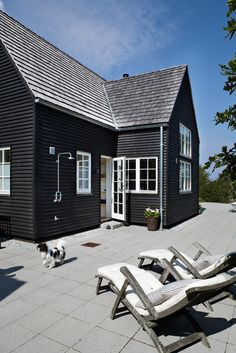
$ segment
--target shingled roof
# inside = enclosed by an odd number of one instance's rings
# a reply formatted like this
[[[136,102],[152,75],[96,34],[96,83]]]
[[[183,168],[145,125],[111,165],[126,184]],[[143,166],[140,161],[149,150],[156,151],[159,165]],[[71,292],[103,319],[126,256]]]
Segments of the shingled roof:
[[[34,97],[43,103],[65,110],[70,113],[113,128],[121,128],[137,126],[148,126],[154,124],[165,123],[169,121],[187,66],[184,65],[113,81],[107,81],[24,26],[0,10],[0,40],[15,64]]]
[[[99,122],[114,127],[114,123],[107,102],[102,84],[105,80],[78,62],[37,35],[0,10],[0,39],[29,87],[35,98],[39,98],[50,103]]]
[[[170,118],[176,99],[178,93],[187,67],[186,65],[182,65],[158,71],[121,79],[122,80],[108,81],[104,83],[110,106],[112,112],[118,127],[127,127],[141,125],[148,125],[168,122]]]

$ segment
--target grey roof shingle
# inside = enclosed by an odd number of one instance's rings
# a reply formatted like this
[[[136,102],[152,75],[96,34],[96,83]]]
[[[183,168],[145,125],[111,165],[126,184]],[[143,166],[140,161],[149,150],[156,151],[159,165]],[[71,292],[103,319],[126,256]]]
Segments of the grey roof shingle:
[[[186,65],[178,66],[136,76],[121,79],[121,80],[103,82],[108,97],[111,110],[115,118],[118,127],[127,127],[141,125],[146,125],[169,122],[170,117],[187,67]]]
[[[98,123],[115,128],[133,127],[168,122],[170,118],[187,66],[184,65],[114,81],[106,81],[98,75],[81,64],[6,14],[0,10],[0,39],[26,82],[33,96],[55,106],[65,109],[69,112],[77,114]]]
[[[115,126],[107,102],[102,84],[105,80],[90,70],[25,27],[4,13],[0,11],[0,38],[5,47],[15,64],[27,83],[34,96],[41,99],[89,118],[111,126]]]

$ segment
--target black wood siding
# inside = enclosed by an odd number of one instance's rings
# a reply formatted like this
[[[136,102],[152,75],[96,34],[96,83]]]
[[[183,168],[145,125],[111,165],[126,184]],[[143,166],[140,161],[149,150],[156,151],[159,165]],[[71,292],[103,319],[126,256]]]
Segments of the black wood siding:
[[[11,192],[10,196],[0,195],[0,216],[10,217],[11,229],[11,235],[15,237],[33,240],[34,238],[33,216],[34,212],[33,203],[34,198],[33,187],[33,182],[34,154],[33,150],[34,126],[34,102],[28,90],[22,80],[17,70],[6,53],[0,43],[0,147],[11,147]]]
[[[169,125],[168,148],[168,217],[168,224],[171,225],[198,214],[199,172],[199,140],[192,99],[188,74],[186,73],[170,120]],[[180,159],[191,163],[192,167],[192,192],[188,193],[179,193],[179,163]],[[179,123],[181,122],[192,131],[192,157],[191,159],[180,156],[179,133]]]
[[[36,105],[37,124],[36,131],[36,208],[37,230],[37,238],[40,239],[51,237],[67,233],[71,233],[91,227],[100,226],[100,156],[105,155],[113,157],[116,155],[117,141],[117,134],[109,130],[63,113],[41,105]],[[65,157],[61,157],[60,168],[60,188],[63,195],[61,203],[54,203],[54,194],[57,188],[57,172],[56,157],[59,152],[71,152],[75,158],[77,150],[92,153],[92,191],[91,195],[76,195],[76,160],[69,160]],[[56,156],[49,155],[49,146],[56,147]],[[55,216],[60,220],[54,221]]]
[[[160,208],[160,198],[159,194],[160,186],[160,168],[160,129],[144,129],[142,130],[135,130],[127,132],[123,132],[119,134],[118,139],[117,156],[124,156],[128,158],[132,158],[147,157],[151,156],[158,157],[158,194],[129,193],[128,198],[129,219],[131,223],[142,224],[146,224],[146,220],[144,217],[144,211],[146,207],[156,208]],[[167,152],[166,148],[164,148],[164,180],[166,180],[166,162]],[[163,203],[165,209],[166,207],[166,183],[164,183],[163,188]],[[164,132],[164,143],[166,147],[167,130],[165,127]],[[163,223],[166,224],[166,215],[164,211],[163,218]]]

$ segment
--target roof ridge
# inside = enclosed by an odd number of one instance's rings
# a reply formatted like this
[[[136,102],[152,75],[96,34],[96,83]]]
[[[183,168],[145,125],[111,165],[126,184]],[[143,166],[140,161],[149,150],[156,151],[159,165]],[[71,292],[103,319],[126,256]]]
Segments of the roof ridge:
[[[102,84],[106,83],[105,84],[112,82],[116,82],[120,81],[127,80],[134,78],[141,77],[139,76],[149,75],[160,72],[164,71],[171,70],[178,68],[186,68],[189,66],[186,64],[181,64],[183,65],[178,65],[170,67],[168,67],[158,70],[148,72],[135,75],[123,78],[112,80],[104,80],[106,81]]]
[[[1,10],[0,11],[0,16],[1,14],[6,17],[7,17],[16,23],[21,27],[30,32],[41,40],[43,41],[60,52],[67,57],[72,60],[76,63],[80,65],[93,74],[100,78],[104,81],[106,81],[106,79],[101,76],[94,71],[83,64],[79,61],[68,54],[61,49],[56,46],[48,41],[48,40],[39,35],[35,32],[17,20],[16,19],[5,12]]]

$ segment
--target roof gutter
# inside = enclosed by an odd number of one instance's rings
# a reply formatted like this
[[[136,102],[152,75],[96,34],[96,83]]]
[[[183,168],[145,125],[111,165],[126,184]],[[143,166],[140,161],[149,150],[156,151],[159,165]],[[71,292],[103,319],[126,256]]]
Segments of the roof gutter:
[[[167,122],[165,123],[160,122],[160,123],[151,124],[141,125],[135,125],[127,127],[123,127],[119,128],[118,129],[119,132],[135,130],[149,129],[154,128],[160,128],[161,126],[164,127],[168,127],[168,123]]]

